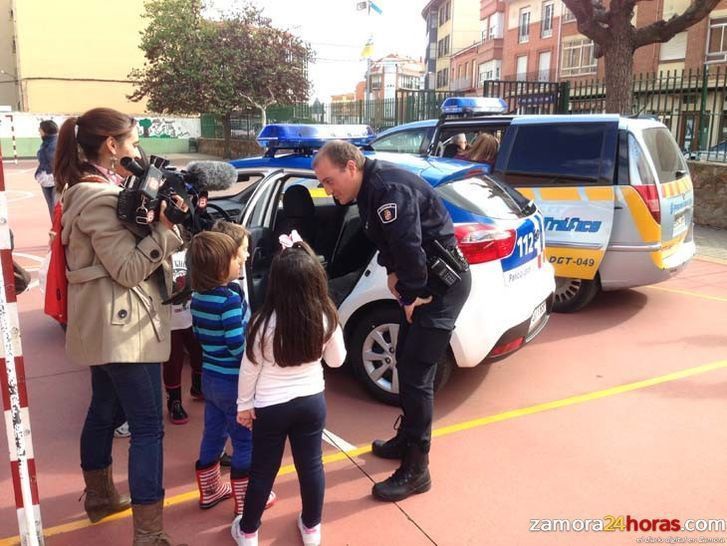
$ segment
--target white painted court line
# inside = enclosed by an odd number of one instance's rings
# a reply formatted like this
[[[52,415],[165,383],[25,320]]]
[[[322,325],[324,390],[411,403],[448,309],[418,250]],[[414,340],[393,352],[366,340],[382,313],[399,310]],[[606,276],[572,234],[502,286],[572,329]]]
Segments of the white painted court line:
[[[24,200],[33,198],[37,195],[32,192],[16,190],[6,190],[6,193],[12,195],[8,197],[7,202],[10,203]],[[17,196],[11,196],[15,194],[21,194]]]
[[[30,254],[13,251],[13,256],[21,257],[29,259],[35,261],[39,263],[43,263],[44,257],[40,257]]]
[[[324,428],[323,435],[323,440],[330,445],[345,452],[352,451],[357,449],[357,447],[347,442],[333,433]]]

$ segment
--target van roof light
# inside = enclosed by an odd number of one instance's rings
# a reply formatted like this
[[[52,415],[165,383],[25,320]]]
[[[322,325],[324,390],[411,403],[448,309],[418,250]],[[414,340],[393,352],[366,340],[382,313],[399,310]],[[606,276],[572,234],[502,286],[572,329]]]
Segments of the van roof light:
[[[459,114],[463,115],[482,114],[502,114],[508,111],[508,103],[501,98],[493,97],[448,97],[442,104],[441,111],[443,115],[454,115]]]

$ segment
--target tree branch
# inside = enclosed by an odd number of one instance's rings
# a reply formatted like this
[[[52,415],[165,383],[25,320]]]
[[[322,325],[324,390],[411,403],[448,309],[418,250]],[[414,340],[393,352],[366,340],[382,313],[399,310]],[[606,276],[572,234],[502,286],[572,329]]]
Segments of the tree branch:
[[[599,0],[563,0],[565,4],[576,17],[579,32],[598,43],[603,43],[608,41],[609,37],[609,33],[606,25],[607,13],[603,3]]]
[[[648,26],[637,30],[635,34],[635,48],[657,42],[661,43],[669,41],[676,34],[684,30],[707,16],[711,10],[715,8],[720,0],[693,0],[689,6],[682,14],[671,17],[668,21],[660,20]]]

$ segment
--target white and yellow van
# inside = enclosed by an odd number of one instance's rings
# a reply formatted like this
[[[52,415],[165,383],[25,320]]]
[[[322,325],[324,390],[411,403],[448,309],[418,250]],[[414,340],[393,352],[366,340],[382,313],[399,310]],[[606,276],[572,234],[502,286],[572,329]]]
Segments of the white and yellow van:
[[[667,279],[684,267],[695,254],[693,235],[693,189],[687,165],[672,135],[663,124],[655,120],[605,114],[600,115],[487,116],[450,119],[442,118],[436,127],[427,153],[435,155],[454,134],[465,132],[471,140],[479,132],[492,132],[500,138],[501,144],[492,176],[511,185],[536,203],[545,217],[546,255],[554,267],[557,284],[555,310],[563,312],[576,311],[587,305],[600,290],[614,290],[656,283]]]

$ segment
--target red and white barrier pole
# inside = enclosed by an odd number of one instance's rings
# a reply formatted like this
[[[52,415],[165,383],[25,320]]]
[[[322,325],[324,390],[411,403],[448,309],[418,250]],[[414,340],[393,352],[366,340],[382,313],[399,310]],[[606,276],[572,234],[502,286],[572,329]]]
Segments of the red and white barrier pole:
[[[9,449],[11,472],[17,512],[19,531],[22,546],[40,546],[44,545],[32,441],[24,367],[11,250],[7,203],[1,148],[0,151],[0,359],[0,387]]]

